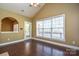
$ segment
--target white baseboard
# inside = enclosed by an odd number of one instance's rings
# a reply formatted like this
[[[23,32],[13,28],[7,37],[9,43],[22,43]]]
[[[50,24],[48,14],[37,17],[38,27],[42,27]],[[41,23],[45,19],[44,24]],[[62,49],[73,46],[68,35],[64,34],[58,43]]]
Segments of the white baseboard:
[[[65,44],[55,42],[44,40],[36,38],[29,38],[27,39],[23,39],[11,42],[4,43],[0,44],[0,46],[2,46],[15,43],[21,42],[25,40],[32,39],[44,42],[56,45],[65,47],[73,49],[79,50],[79,47],[75,46],[73,46]]]
[[[10,42],[2,43],[1,42],[0,46],[2,46],[15,43],[21,42],[25,40],[32,39],[30,38],[26,39],[22,39]]]
[[[44,42],[56,45],[64,47],[73,49],[78,50],[79,50],[79,47],[75,46],[73,46],[65,44],[55,42],[51,41],[44,40],[36,38],[32,38],[32,39]]]

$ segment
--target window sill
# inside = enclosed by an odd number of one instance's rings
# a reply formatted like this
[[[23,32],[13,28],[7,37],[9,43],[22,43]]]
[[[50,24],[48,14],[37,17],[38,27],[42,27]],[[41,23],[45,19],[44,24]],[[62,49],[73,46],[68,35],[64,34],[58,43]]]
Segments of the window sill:
[[[48,40],[52,40],[60,42],[65,42],[67,40],[63,39],[64,40],[59,39],[49,38],[38,36],[36,36],[36,38],[47,39]]]

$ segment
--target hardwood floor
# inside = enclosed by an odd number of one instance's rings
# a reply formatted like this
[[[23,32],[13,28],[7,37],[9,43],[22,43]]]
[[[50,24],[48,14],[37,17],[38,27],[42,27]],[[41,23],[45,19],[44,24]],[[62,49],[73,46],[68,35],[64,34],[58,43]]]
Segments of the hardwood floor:
[[[78,56],[79,55],[79,51],[77,50],[67,48],[54,45],[42,42],[34,40],[29,40],[27,41],[21,42],[13,44],[8,45],[1,47],[0,48],[0,54],[6,52],[8,52],[10,56],[70,56],[68,55],[74,56]]]

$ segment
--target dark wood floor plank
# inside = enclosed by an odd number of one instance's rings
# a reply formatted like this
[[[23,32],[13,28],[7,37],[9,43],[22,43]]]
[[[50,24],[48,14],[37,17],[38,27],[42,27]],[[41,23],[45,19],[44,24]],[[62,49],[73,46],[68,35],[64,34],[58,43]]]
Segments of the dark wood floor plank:
[[[27,41],[28,40],[21,42],[13,44],[8,45],[1,47],[0,48],[0,54],[6,52],[8,52],[10,56],[70,56],[68,55],[75,56],[79,56],[79,51],[77,50],[66,48],[54,45],[42,42],[34,40],[29,40]]]

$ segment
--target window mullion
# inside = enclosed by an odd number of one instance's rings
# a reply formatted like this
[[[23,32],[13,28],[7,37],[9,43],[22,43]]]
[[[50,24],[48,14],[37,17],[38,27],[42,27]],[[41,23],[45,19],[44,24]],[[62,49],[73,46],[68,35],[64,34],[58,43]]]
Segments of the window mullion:
[[[44,36],[44,19],[42,23],[43,24],[43,28],[42,31],[43,29],[42,36],[43,38]]]
[[[53,21],[52,23],[52,17],[51,20],[51,40],[52,38],[52,25]]]

